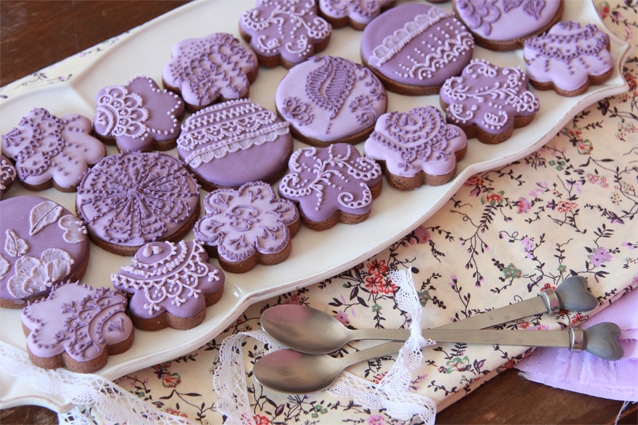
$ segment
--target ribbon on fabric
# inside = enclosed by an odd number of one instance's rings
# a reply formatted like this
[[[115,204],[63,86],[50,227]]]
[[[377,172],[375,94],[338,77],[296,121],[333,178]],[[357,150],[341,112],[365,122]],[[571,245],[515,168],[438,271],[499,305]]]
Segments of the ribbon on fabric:
[[[29,359],[27,353],[4,342],[0,341],[0,373],[4,375],[18,377],[22,380],[28,380],[33,387],[47,394],[55,395],[66,403],[72,406],[70,410],[58,413],[59,424],[92,425],[97,422],[124,423],[128,425],[144,425],[150,423],[165,425],[186,425],[191,423],[187,420],[161,411],[154,406],[142,400],[108,380],[98,375],[72,372],[63,368],[53,369],[45,369],[35,366]]]
[[[421,334],[422,308],[411,275],[408,271],[398,271],[391,275],[392,281],[399,288],[396,294],[397,307],[409,314],[411,335],[399,352],[396,362],[380,382],[376,384],[344,371],[336,382],[326,390],[332,395],[351,399],[364,407],[377,410],[385,408],[388,416],[400,420],[407,420],[416,416],[427,425],[434,425],[436,413],[436,405],[429,397],[410,391],[411,372],[420,365],[423,359],[421,348],[434,344],[431,340],[425,340]],[[251,425],[255,423],[252,416],[247,391],[247,385],[242,352],[242,346],[246,337],[252,337],[268,345],[268,351],[276,351],[285,348],[262,331],[253,331],[234,334],[223,340],[219,352],[219,366],[214,370],[213,387],[218,396],[216,406],[217,410],[227,416],[227,425]]]

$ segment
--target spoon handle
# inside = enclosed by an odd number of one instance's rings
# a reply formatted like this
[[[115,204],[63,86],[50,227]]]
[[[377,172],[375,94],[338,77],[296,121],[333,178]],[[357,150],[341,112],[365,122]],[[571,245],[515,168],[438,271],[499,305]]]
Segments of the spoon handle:
[[[548,289],[542,292],[537,296],[523,301],[498,308],[448,324],[436,328],[438,329],[482,329],[533,315],[556,312],[562,309],[573,311],[588,311],[598,306],[598,301],[587,289],[587,282],[585,277],[574,275],[569,277],[559,284],[555,290]]]

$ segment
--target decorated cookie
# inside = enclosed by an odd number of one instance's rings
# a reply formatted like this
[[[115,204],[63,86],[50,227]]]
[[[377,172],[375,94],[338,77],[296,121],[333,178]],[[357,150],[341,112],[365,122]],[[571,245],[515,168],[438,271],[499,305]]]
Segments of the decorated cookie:
[[[375,130],[366,141],[364,145],[365,156],[374,159],[381,164],[390,185],[401,190],[411,190],[423,185],[441,185],[451,180],[456,174],[457,162],[465,156],[467,145],[466,135],[458,126],[447,124],[440,110],[431,106],[413,108],[407,112],[392,112],[382,115],[376,124]]]
[[[293,142],[288,123],[278,118],[275,113],[267,110],[249,100],[242,99],[220,103],[201,110],[187,118],[182,126],[182,133],[177,142],[177,150],[180,157],[206,190],[211,190],[223,187],[237,187],[249,181],[265,181],[272,184],[286,171],[287,161],[293,149]]]
[[[438,7],[424,4],[401,4],[385,12],[366,26],[363,32],[361,42],[361,56],[363,61],[381,80],[388,90],[407,95],[417,95],[436,94],[446,78],[459,74],[472,57],[474,49],[474,41],[472,35],[454,16],[453,12],[448,12]]]
[[[12,162],[7,158],[3,155],[0,155],[0,200],[6,192],[10,189],[17,176],[16,170]]]
[[[532,121],[540,107],[539,99],[529,90],[528,79],[526,73],[518,67],[499,67],[481,59],[474,59],[469,65],[465,67],[461,76],[448,79],[440,90],[440,102],[446,114],[446,119],[449,123],[457,125],[464,130],[468,138],[477,137],[482,143],[493,144],[502,142],[510,138],[515,128],[523,127]]]
[[[248,97],[250,85],[257,78],[259,67],[257,58],[253,52],[232,35],[227,33],[215,33],[205,37],[182,40],[174,46],[171,60],[165,67],[163,71],[163,83],[165,87],[181,95],[189,111],[195,111],[212,104],[221,101]]]
[[[284,199],[279,199],[269,185],[263,182],[250,182],[237,189],[218,189],[208,194],[204,201],[205,215],[196,222],[194,229],[195,238],[204,245],[211,255],[217,257],[223,269],[235,273],[244,273],[259,264],[270,265],[280,263],[289,257],[292,247],[292,239],[298,231],[300,223],[299,212],[293,203]]]
[[[108,356],[123,353],[131,347],[134,337],[134,330],[131,320],[126,313],[126,295],[106,288],[96,288],[76,282],[67,282],[53,287],[48,297],[35,301],[24,308],[22,312],[22,323],[27,339],[27,348],[30,359],[36,366],[48,369],[63,367],[77,373],[92,373],[102,368],[108,360]]]
[[[81,181],[76,198],[76,210],[80,218],[86,223],[89,236],[94,243],[111,252],[121,255],[133,255],[140,247],[148,242],[166,240],[174,241],[182,238],[192,227],[199,214],[199,187],[196,181],[177,158],[167,154],[155,152],[134,152],[107,156],[90,170]]]
[[[321,147],[335,142],[358,143],[364,140],[373,129],[376,119],[387,110],[387,97],[384,87],[376,76],[368,69],[347,59],[329,56],[316,56],[289,70],[278,86],[275,95],[275,103],[278,114],[290,124],[294,136],[306,143]]]
[[[265,67],[274,67],[279,65],[290,68],[325,49],[329,43],[332,31],[331,25],[322,18],[318,16],[315,1],[299,0],[257,0],[256,7],[245,11],[240,18],[239,27],[241,36],[249,43],[251,48],[256,54],[261,65]]]
[[[382,169],[373,159],[362,157],[354,146],[343,143],[337,143],[324,148],[309,147],[295,151],[289,160],[289,171],[279,183],[279,192],[282,197],[298,204],[303,222],[306,226],[314,230],[324,230],[332,227],[338,223],[353,224],[362,222],[370,215],[373,200],[380,194],[382,187]]]
[[[578,22],[569,21],[558,23],[551,28],[548,33],[525,40],[523,54],[530,83],[536,88],[545,90],[552,89],[562,96],[574,96],[584,93],[588,88],[590,84],[601,84],[610,78],[613,73],[614,60],[610,52],[610,43],[609,36],[592,23],[582,26]]]
[[[348,25],[357,30],[363,30],[365,26],[383,11],[393,6],[397,2],[394,0],[369,0],[365,1],[359,0],[319,0],[318,3],[320,15],[324,17],[334,28],[340,28]]]
[[[522,47],[524,40],[535,35],[545,32],[561,18],[564,9],[563,0],[454,0],[453,6],[459,18],[473,34],[477,45],[496,51],[514,50]]]
[[[161,89],[153,79],[144,76],[140,76],[133,79],[125,86],[115,85],[108,86],[100,90],[96,96],[96,111],[94,119],[94,130],[96,135],[105,142],[111,144],[116,143],[120,152],[125,152],[159,150],[167,150],[173,148],[180,131],[180,121],[184,113],[184,102],[179,96],[172,92]]]
[[[215,304],[221,297],[223,292],[225,277],[221,270],[208,262],[208,255],[202,246],[196,242],[179,241],[179,243],[165,242],[151,242],[141,247],[132,259],[132,265],[124,267],[117,273],[110,275],[114,288],[130,294],[129,313],[136,327],[143,330],[154,331],[169,327],[176,329],[190,329],[200,324],[206,316],[206,307]]]
[[[60,191],[73,192],[83,175],[91,165],[96,163],[105,156],[106,151],[103,143],[90,135],[92,126],[89,118],[76,114],[71,114],[58,118],[45,109],[37,107],[24,116],[16,127],[2,137],[1,145],[3,154],[15,162],[18,179],[29,190],[43,190],[53,186]]]
[[[70,279],[79,279],[84,275],[89,259],[89,241],[83,223],[67,209],[55,202],[38,196],[19,196],[0,201],[0,306],[7,308],[23,308],[27,301],[47,295],[52,285]]]

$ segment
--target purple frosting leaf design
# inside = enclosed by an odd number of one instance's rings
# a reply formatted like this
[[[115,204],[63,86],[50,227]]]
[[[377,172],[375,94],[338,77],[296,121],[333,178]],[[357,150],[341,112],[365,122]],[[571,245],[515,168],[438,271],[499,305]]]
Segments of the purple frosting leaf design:
[[[528,0],[523,6],[524,12],[538,20],[540,18],[542,10],[545,5],[545,0]]]
[[[331,118],[335,117],[349,96],[353,88],[355,78],[354,71],[347,61],[337,58],[330,58],[330,60],[324,60],[322,66],[310,73],[307,79],[306,90],[309,97],[321,108],[331,112]]]

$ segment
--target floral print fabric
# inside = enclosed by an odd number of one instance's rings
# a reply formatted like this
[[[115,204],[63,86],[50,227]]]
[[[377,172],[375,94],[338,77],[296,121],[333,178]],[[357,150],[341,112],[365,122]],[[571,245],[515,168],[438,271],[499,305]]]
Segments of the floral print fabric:
[[[215,408],[216,396],[212,388],[212,374],[218,363],[217,355],[220,344],[230,334],[258,329],[262,310],[278,303],[299,303],[322,309],[352,328],[407,328],[408,316],[396,308],[391,271],[411,269],[424,310],[422,327],[434,327],[537,295],[543,288],[554,287],[574,272],[587,278],[590,290],[597,298],[601,309],[638,286],[638,179],[638,52],[635,47],[622,70],[630,88],[627,93],[602,100],[579,112],[547,145],[527,157],[499,169],[473,176],[434,216],[400,240],[355,267],[322,282],[251,305],[225,332],[190,354],[130,374],[117,380],[118,385],[159,408],[200,424],[219,424],[224,420]],[[424,348],[424,364],[412,374],[412,389],[433,399],[442,410],[533,351],[525,347],[455,344],[446,343]],[[383,411],[372,411],[324,392],[306,395],[290,395],[273,392],[257,384],[251,376],[252,365],[265,351],[264,343],[249,338],[243,348],[252,418],[242,418],[258,425],[295,423],[330,424],[346,420],[350,423],[382,425],[404,423],[391,418]],[[622,39],[638,45],[638,3],[634,0],[594,1],[607,27]],[[503,326],[512,329],[555,329],[585,321],[589,315],[563,311],[556,315],[536,316]],[[358,365],[349,371],[376,383],[380,380],[396,358],[391,356]],[[339,356],[363,348],[362,341],[344,346]],[[52,76],[41,74],[38,81],[53,80]]]

